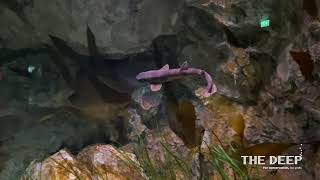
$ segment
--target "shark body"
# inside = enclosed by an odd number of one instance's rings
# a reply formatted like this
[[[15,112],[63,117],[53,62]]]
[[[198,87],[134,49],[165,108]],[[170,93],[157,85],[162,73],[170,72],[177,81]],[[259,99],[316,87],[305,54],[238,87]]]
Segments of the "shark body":
[[[162,88],[162,83],[173,81],[179,79],[181,79],[188,75],[198,75],[202,76],[206,79],[207,83],[207,87],[201,92],[203,96],[208,97],[215,93],[217,90],[217,88],[210,74],[203,70],[202,69],[187,67],[186,66],[178,68],[170,69],[168,64],[167,64],[158,70],[152,70],[144,72],[139,73],[136,77],[137,80],[142,81],[146,81],[150,83],[150,87],[152,91],[158,91]]]
[[[71,59],[78,67],[75,77],[71,77],[71,74],[68,69],[65,62],[59,62],[59,57],[54,57],[55,62],[60,68],[65,79],[71,84],[76,84],[74,88],[76,92],[75,94],[82,94],[83,79],[88,79],[90,82],[103,98],[106,102],[115,102],[125,101],[130,101],[130,94],[138,87],[139,87],[143,84],[134,77],[140,72],[156,68],[155,62],[151,60],[154,58],[152,50],[128,54],[116,53],[111,53],[103,54],[99,52],[94,35],[88,26],[87,28],[87,39],[89,55],[81,54],[72,49],[65,41],[57,37],[50,35],[49,36],[52,42],[61,54]]]

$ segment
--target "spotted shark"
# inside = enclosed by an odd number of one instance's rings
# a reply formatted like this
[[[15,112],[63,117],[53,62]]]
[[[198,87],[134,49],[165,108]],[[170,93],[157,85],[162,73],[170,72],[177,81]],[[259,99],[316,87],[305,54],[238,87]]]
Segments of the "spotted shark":
[[[217,88],[210,74],[204,70],[190,67],[184,63],[180,68],[176,68],[170,69],[169,65],[167,64],[158,70],[152,70],[139,73],[136,77],[137,80],[142,81],[146,81],[150,83],[150,89],[153,91],[159,91],[161,88],[163,83],[168,82],[175,81],[173,80],[181,79],[189,75],[192,75],[203,76],[207,82],[207,87],[203,89],[202,88],[201,93],[204,97],[208,97],[215,93],[217,90]]]

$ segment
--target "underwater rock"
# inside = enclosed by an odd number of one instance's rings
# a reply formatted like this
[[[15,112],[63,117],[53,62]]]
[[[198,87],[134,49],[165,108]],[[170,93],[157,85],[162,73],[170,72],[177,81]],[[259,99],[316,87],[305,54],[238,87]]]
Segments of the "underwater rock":
[[[307,52],[296,52],[290,51],[292,58],[299,66],[302,74],[306,80],[313,81],[314,76],[313,78],[314,63],[312,59],[311,58],[310,54]]]
[[[315,41],[320,41],[320,22],[314,21],[316,22],[314,22],[311,24],[309,29],[310,35]]]
[[[79,164],[74,156],[69,152],[65,150],[60,150],[60,151],[46,159],[42,162],[37,162],[33,161],[28,167],[26,170],[26,174],[20,179],[58,179],[64,180],[62,179],[72,179],[79,178],[84,179],[88,178],[89,179],[85,173],[85,172],[89,171],[84,167],[79,165]]]
[[[18,50],[0,49],[2,56],[0,59],[4,78],[0,81],[1,102],[6,102],[8,106],[16,103],[21,104],[46,108],[57,108],[63,106],[70,105],[68,98],[74,92],[68,86],[60,75],[60,72],[52,61],[48,53],[43,49],[39,48],[37,49],[22,49]],[[28,69],[31,65],[35,70],[28,72]]]
[[[191,152],[184,143],[171,129],[166,127],[161,130],[161,132],[157,132],[156,130],[149,130],[146,134],[146,147],[149,153],[150,158],[155,162],[159,162],[164,163],[167,159],[166,154],[170,151],[175,154],[179,154],[179,157],[185,161],[190,161],[191,163],[190,155]]]
[[[213,97],[201,99],[203,100],[205,112],[203,112],[202,119],[203,126],[205,130],[202,144],[201,145],[202,149],[206,149],[208,145],[222,145],[226,146],[231,143],[241,143],[243,140],[243,136],[245,125],[245,121],[243,113],[243,107],[239,104],[231,101],[223,97],[219,96],[215,96]]]
[[[163,95],[159,92],[154,92],[149,89],[151,88],[147,86],[138,89],[132,93],[132,99],[136,102],[145,110],[149,110],[152,108],[158,108],[161,102],[162,97]]]
[[[131,126],[132,130],[130,134],[129,133],[128,138],[132,140],[138,136],[141,136],[143,132],[144,133],[147,128],[142,122],[141,116],[139,115],[135,109],[129,109],[128,111],[130,115],[129,120],[130,128]]]
[[[276,78],[272,81],[271,86],[267,86],[267,91],[261,94],[259,98],[258,105],[247,109],[245,118],[246,122],[245,137],[247,141],[251,143],[264,142],[289,142],[293,143],[308,142],[315,142],[320,140],[319,131],[319,100],[319,87],[303,82],[299,83],[289,82],[280,84],[281,80]],[[295,72],[299,71],[298,67]],[[300,80],[304,81],[303,78]]]
[[[85,52],[85,50],[82,46],[86,44],[86,39],[84,35],[87,24],[91,26],[97,37],[97,44],[104,49],[115,52],[126,52],[133,49],[137,51],[148,46],[151,41],[159,34],[172,32],[174,24],[171,24],[171,20],[183,0],[175,1],[137,1],[127,0],[115,1],[111,0],[105,1],[93,1],[89,3],[83,0],[75,1],[65,1],[61,0],[49,1],[41,1],[36,0],[30,1],[8,1],[6,0],[0,3],[1,10],[0,21],[8,25],[4,28],[0,29],[0,47],[6,47],[15,49],[34,46],[45,42],[49,42],[48,34],[53,34],[74,43],[74,47]]]
[[[38,180],[42,179],[44,180],[48,179],[53,180],[85,179],[98,179],[96,180],[105,179],[123,180],[128,179],[145,179],[145,175],[137,167],[132,164],[136,163],[139,164],[134,154],[129,153],[121,151],[116,149],[110,145],[93,145],[82,150],[76,157],[66,150],[61,150],[48,158],[41,162],[32,162],[27,169],[25,174],[21,179],[33,179]]]
[[[141,136],[145,137],[147,149],[153,162],[164,162],[166,151],[161,141],[165,138],[168,148],[183,157],[188,163],[200,166],[196,156],[192,152],[200,143],[203,151],[208,145],[238,145],[246,150],[259,151],[263,149],[271,149],[282,150],[290,145],[289,151],[299,143],[316,144],[320,141],[320,41],[320,26],[317,17],[320,4],[316,0],[309,1],[317,5],[310,5],[307,0],[280,1],[276,0],[179,0],[175,1],[141,0],[72,1],[58,0],[49,1],[3,0],[0,4],[0,21],[3,25],[0,31],[0,106],[1,134],[0,159],[1,179],[16,179],[31,160],[47,157],[63,148],[78,152],[86,145],[102,142],[115,143],[120,141],[130,148],[136,138]],[[218,87],[217,95],[208,98],[191,96],[196,88],[206,83],[201,79],[187,78],[180,81],[186,88],[173,88],[172,93],[179,94],[178,98],[168,98],[172,103],[165,103],[167,94],[148,92],[140,84],[124,89],[129,92],[125,103],[115,104],[121,100],[103,85],[112,85],[110,79],[121,79],[124,85],[134,84],[128,76],[135,77],[139,72],[155,69],[151,63],[161,67],[166,63],[175,68],[184,61],[211,74]],[[118,153],[111,145],[94,145],[84,149],[77,157],[65,150],[59,151],[62,155],[74,169],[80,175],[87,179],[88,172],[110,168],[108,178],[131,178],[131,169],[109,153]],[[77,72],[81,67],[72,62],[72,58],[59,56],[49,45],[43,48],[42,43],[50,44],[49,34],[62,39],[76,52],[88,58],[89,62],[97,55],[105,57],[96,62],[93,76],[86,76],[87,70]],[[313,173],[313,178],[305,174],[280,172],[277,176],[272,177],[293,178],[293,174],[299,177],[319,179],[319,149],[307,146],[306,158],[311,163],[303,167]],[[77,178],[60,167],[49,158],[43,161],[44,174],[67,179]],[[41,169],[40,163],[34,162],[27,170],[37,179]],[[85,37],[86,25],[91,27],[91,39]],[[92,53],[87,41],[96,43],[94,51],[102,54]],[[72,106],[77,110],[70,112],[60,111],[66,106]],[[51,157],[62,163],[63,159],[57,152]],[[270,25],[264,28],[259,24],[264,20],[269,20]],[[145,177],[139,170],[133,173],[138,179]],[[295,55],[291,56],[290,52],[304,52],[303,56]],[[70,48],[62,47],[67,53],[72,54]],[[181,172],[175,172],[181,179],[185,179]],[[116,75],[110,76],[111,70],[117,71]],[[108,68],[103,68],[100,63],[107,64]],[[139,106],[131,102],[130,95]],[[74,117],[75,112],[79,113],[81,117]],[[107,98],[113,99],[113,103],[107,102]],[[150,125],[152,121],[157,121],[154,126]],[[61,66],[61,62],[65,63],[65,67]]]
[[[0,179],[18,179],[22,174],[27,165],[32,161],[44,158],[58,151],[62,147],[67,148],[71,151],[77,152],[87,145],[94,143],[99,143],[108,141],[107,139],[111,138],[115,128],[102,123],[98,124],[96,122],[76,111],[65,110],[61,109],[56,112],[48,112],[41,115],[39,112],[41,109],[35,110],[35,112],[28,112],[20,113],[21,109],[15,115],[19,118],[19,122],[6,122],[2,121],[3,125],[17,126],[16,129],[10,127],[11,131],[8,137],[4,136],[0,148],[0,152],[4,158],[1,159],[0,168],[1,166]],[[32,116],[29,114],[35,114]]]
[[[251,103],[255,101],[260,90],[263,85],[269,82],[269,78],[275,70],[277,60],[275,54],[257,46],[259,45],[241,46],[237,46],[229,42],[228,32],[226,29],[226,25],[221,22],[221,19],[216,19],[214,15],[220,15],[224,20],[228,21],[229,15],[222,15],[218,12],[228,12],[227,8],[216,12],[212,11],[211,7],[201,8],[195,5],[190,5],[183,11],[177,28],[181,31],[178,35],[180,39],[180,50],[178,58],[180,63],[187,61],[191,66],[205,69],[208,73],[212,74],[219,90],[217,93],[245,103]],[[202,82],[187,81],[188,86],[195,88],[197,84]],[[247,38],[252,40],[252,33],[240,28],[251,36]],[[262,39],[270,39],[269,34],[265,37],[256,36]],[[252,25],[254,30],[261,31],[258,27]]]
[[[135,154],[125,152],[121,150],[117,149],[110,145],[94,145],[86,148],[77,155],[77,159],[88,167],[89,170],[93,172],[98,171],[102,174],[106,172],[104,176],[108,179],[132,179],[130,178],[137,179],[144,179],[145,176],[140,169],[134,166],[133,164],[140,165],[136,158]],[[133,166],[130,166],[130,162],[131,164]]]
[[[277,62],[281,59],[280,55],[302,30],[303,16],[302,2],[296,0],[291,2],[267,1],[244,1],[240,0],[238,1],[190,1],[180,13],[177,26],[180,45],[180,49],[178,56],[180,63],[187,60],[191,66],[202,68],[215,76],[213,77],[219,90],[218,93],[244,103],[255,103],[264,85],[269,83],[271,77],[276,70]],[[260,21],[265,18],[269,19],[271,23],[270,27],[263,28],[259,26]],[[197,83],[204,83],[200,81],[198,82],[187,81],[188,86],[195,87]]]
[[[186,165],[186,167],[184,168],[188,168],[200,162],[195,158],[197,153],[193,153],[196,151],[196,148],[192,149],[188,148],[182,140],[168,127],[163,127],[160,131],[157,129],[150,129],[146,128],[143,134],[143,140],[136,136],[132,143],[128,144],[122,148],[127,149],[128,153],[129,151],[135,153],[139,159],[139,161],[145,165],[150,166],[152,162],[154,167],[158,167],[171,168],[172,173],[175,173],[176,179],[180,179],[182,180],[188,178],[187,176],[189,172],[181,172],[185,170],[185,169],[181,169],[181,167],[175,163],[178,161]],[[150,174],[151,178],[155,175]],[[159,170],[155,170],[157,174]],[[148,166],[144,168],[149,168]]]
[[[320,140],[319,127],[320,118],[319,115],[320,110],[319,77],[319,43],[312,33],[315,29],[317,22],[310,21],[305,30],[287,46],[280,57],[277,67],[277,73],[272,75],[270,79],[270,84],[266,85],[262,93],[260,93],[257,106],[249,108],[247,112],[254,112],[256,115],[248,117],[246,129],[246,136],[249,142],[257,142],[267,137],[274,142],[274,140],[282,142],[293,142],[297,143],[302,142],[316,142]],[[292,51],[301,53],[296,53],[292,55]],[[273,137],[268,137],[270,133]],[[270,132],[266,132],[267,128]]]
[[[171,161],[175,162],[176,160],[170,159],[178,155],[179,159],[177,160],[186,163],[199,163],[197,159],[194,158],[193,154],[173,132],[169,128],[165,128],[161,132],[154,130],[146,130],[145,133],[146,138],[144,144],[137,144],[131,143],[121,148],[116,148],[111,145],[103,144],[92,145],[85,148],[75,156],[67,150],[63,149],[47,158],[42,161],[34,161],[30,163],[23,176],[22,179],[44,179],[61,180],[73,178],[86,179],[149,179],[142,171],[141,167],[145,167],[146,164],[139,164],[142,163],[149,163],[151,162],[160,166]],[[177,165],[177,167],[170,164],[171,171],[174,172],[177,179],[187,179],[186,174]],[[147,159],[143,159],[143,154],[147,152],[149,154]]]

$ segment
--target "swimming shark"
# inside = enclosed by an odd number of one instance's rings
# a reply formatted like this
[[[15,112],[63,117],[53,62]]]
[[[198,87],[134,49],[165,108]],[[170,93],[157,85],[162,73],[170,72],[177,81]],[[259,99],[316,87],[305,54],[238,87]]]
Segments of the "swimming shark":
[[[169,65],[167,64],[158,70],[152,70],[139,73],[136,77],[137,80],[142,81],[146,81],[150,83],[150,89],[153,91],[158,91],[162,88],[162,83],[173,81],[179,79],[181,79],[188,75],[198,75],[202,76],[206,79],[207,83],[207,87],[206,88],[201,90],[201,94],[205,97],[209,97],[217,91],[217,88],[210,74],[204,70],[196,68],[193,68],[186,65],[181,66],[180,68],[176,68],[170,69]]]
[[[61,54],[69,58],[79,65],[79,69],[76,78],[86,76],[93,85],[99,92],[101,96],[105,96],[104,100],[108,101],[114,97],[123,97],[128,100],[130,99],[130,95],[133,91],[133,90],[142,85],[135,77],[137,73],[155,68],[156,68],[155,61],[153,61],[154,57],[152,50],[146,50],[141,52],[125,54],[121,53],[110,53],[104,54],[100,53],[97,47],[94,35],[88,25],[87,28],[87,40],[89,55],[79,53],[74,50],[63,40],[53,35],[49,35],[52,42]],[[64,69],[66,79],[72,79],[69,74],[63,62],[57,62],[55,63],[62,67],[59,69]],[[52,58],[57,61],[60,58]],[[82,84],[82,80],[76,84]],[[74,89],[78,89],[82,89],[77,87]],[[115,100],[119,102],[119,99]]]

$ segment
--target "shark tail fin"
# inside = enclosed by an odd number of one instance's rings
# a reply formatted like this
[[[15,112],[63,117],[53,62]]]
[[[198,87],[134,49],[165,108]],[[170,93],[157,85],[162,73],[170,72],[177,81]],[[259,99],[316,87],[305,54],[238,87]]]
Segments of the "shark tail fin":
[[[88,48],[90,55],[95,57],[99,56],[98,48],[97,48],[96,44],[95,37],[89,26],[87,26],[87,31],[86,29],[87,34],[87,38]]]

